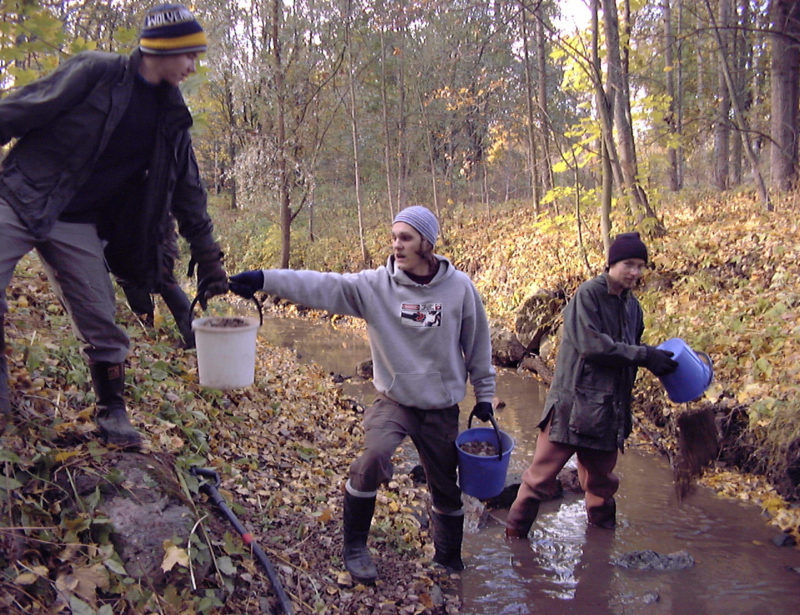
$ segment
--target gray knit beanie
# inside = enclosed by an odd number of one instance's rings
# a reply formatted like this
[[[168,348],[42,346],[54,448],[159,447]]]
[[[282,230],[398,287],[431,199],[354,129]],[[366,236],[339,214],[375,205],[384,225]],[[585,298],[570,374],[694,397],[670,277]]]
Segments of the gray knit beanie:
[[[393,223],[400,222],[407,223],[420,233],[422,237],[428,240],[433,247],[435,245],[439,231],[439,224],[434,214],[424,206],[415,205],[406,208],[399,212],[394,218]]]

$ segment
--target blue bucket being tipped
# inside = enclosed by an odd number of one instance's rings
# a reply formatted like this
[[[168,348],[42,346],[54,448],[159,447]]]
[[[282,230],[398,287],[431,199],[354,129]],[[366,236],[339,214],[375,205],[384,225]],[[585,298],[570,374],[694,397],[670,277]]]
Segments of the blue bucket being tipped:
[[[484,427],[476,428],[470,428],[460,433],[456,439],[456,445],[458,453],[459,481],[462,492],[479,499],[488,499],[499,495],[505,487],[505,481],[511,453],[515,445],[513,438],[499,429],[494,417],[490,417],[493,428]],[[461,446],[471,442],[487,442],[498,447],[498,454],[489,456],[467,453]],[[468,419],[471,427],[472,413]]]
[[[711,384],[713,377],[713,367],[711,359],[706,353],[693,350],[682,338],[672,338],[660,344],[657,348],[673,352],[672,358],[678,363],[677,369],[671,373],[659,377],[671,401],[678,403],[693,401],[701,396]]]

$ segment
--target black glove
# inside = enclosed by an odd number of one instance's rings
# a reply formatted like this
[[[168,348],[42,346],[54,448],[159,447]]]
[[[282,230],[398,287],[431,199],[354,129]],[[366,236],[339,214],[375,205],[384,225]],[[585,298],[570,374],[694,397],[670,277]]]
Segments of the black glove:
[[[198,302],[202,308],[206,310],[207,300],[214,296],[228,293],[228,277],[222,265],[223,253],[215,243],[213,246],[201,249],[192,249],[192,255],[189,265],[189,276],[193,275],[195,264],[197,268],[198,289],[203,289],[203,295],[199,297]]]
[[[493,408],[491,403],[486,401],[476,403],[471,413],[477,418],[482,421],[489,421],[494,414]]]
[[[252,299],[255,292],[262,291],[264,283],[264,275],[262,270],[250,270],[235,275],[230,278],[229,283],[230,291],[246,299]]]
[[[671,358],[674,352],[662,350],[652,346],[646,346],[646,352],[645,367],[658,377],[666,375],[673,372],[678,367],[678,363]]]

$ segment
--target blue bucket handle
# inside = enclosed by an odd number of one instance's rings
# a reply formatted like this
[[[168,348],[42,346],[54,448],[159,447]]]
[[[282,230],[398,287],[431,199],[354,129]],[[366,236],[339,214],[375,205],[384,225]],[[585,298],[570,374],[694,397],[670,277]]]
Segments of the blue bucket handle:
[[[498,425],[494,416],[490,416],[489,419],[493,426],[497,437],[499,454],[498,455],[498,460],[502,460],[503,451],[502,448],[502,440],[499,429]],[[471,428],[472,420],[474,416],[474,409],[470,414],[468,420],[468,428]]]

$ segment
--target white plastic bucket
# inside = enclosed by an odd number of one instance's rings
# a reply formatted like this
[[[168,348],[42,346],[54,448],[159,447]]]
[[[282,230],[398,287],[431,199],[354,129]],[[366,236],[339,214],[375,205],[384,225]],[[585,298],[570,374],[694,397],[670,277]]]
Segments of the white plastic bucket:
[[[198,360],[199,381],[202,386],[219,389],[230,389],[247,387],[254,383],[256,341],[259,324],[258,318],[238,317],[206,317],[193,320],[192,328],[195,333],[196,349]]]

